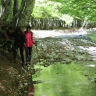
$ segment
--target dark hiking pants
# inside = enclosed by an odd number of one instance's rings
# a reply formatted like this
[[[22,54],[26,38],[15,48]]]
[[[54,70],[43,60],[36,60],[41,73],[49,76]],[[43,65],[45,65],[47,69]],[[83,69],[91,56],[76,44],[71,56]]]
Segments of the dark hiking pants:
[[[23,52],[24,48],[23,45],[16,45],[14,44],[12,48],[13,53],[13,57],[14,61],[16,61],[17,51],[19,47],[21,58],[23,64],[24,62],[24,57]]]
[[[27,47],[25,48],[26,58],[26,64],[30,64],[31,62],[31,57],[32,51],[32,47]]]

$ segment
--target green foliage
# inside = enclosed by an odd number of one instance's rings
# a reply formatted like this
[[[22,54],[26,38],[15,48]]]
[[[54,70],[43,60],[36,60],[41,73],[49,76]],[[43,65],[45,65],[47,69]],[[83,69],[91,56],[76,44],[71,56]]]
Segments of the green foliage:
[[[22,0],[18,0],[18,4],[20,8],[22,1]]]
[[[91,40],[96,42],[96,32],[91,32],[93,33],[89,34],[89,36],[91,39]]]
[[[61,11],[63,7],[63,4],[59,1],[60,2],[54,1],[45,0],[39,1],[41,0],[36,0],[35,6],[33,11],[32,16],[36,18],[60,18],[58,19],[63,20],[68,24],[73,21],[73,20],[72,16],[68,15],[65,13]],[[65,7],[64,9],[66,9]]]
[[[65,20],[63,17],[64,15],[68,15],[72,17],[80,19],[85,19],[83,18],[88,17],[88,19],[92,21],[92,20],[96,20],[96,15],[95,17],[96,9],[95,4],[96,2],[93,0],[79,0],[81,1],[73,0],[36,0],[35,7],[32,15],[33,17],[46,18],[54,17],[59,18]]]
[[[96,2],[95,0],[78,0],[80,1],[74,0],[34,0],[36,1],[35,4],[34,10],[32,9],[33,10],[32,17],[39,18],[58,18],[65,21],[68,24],[73,21],[74,17],[75,18],[79,19],[84,20],[85,17],[89,18],[87,19],[91,21],[92,21],[96,20],[96,14],[95,16],[96,10],[95,4]],[[12,18],[13,14],[13,5],[14,0],[12,1],[12,5],[10,5],[9,9],[8,13],[9,11],[9,13],[8,17],[6,21],[8,21],[12,20],[13,16]],[[18,0],[18,9],[20,9],[21,5],[22,2],[26,2],[25,6],[27,3],[27,1],[22,0]],[[4,8],[4,2],[1,2],[4,0],[0,0],[0,6],[2,5]],[[22,8],[24,9],[22,12],[19,13],[25,12],[24,11],[25,9],[23,8],[26,8],[27,7]],[[22,15],[18,15],[19,18]],[[26,12],[25,13],[26,15]]]
[[[61,7],[61,3],[49,1],[47,0],[41,0],[43,1],[37,0],[35,4],[35,6],[32,16],[37,17],[41,17],[45,18],[48,17],[46,18],[53,17],[58,17],[59,11],[58,13],[58,9]]]

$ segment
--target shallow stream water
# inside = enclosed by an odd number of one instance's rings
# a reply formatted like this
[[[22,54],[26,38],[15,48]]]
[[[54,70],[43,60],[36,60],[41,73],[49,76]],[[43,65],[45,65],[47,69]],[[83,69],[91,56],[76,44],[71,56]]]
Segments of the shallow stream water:
[[[40,69],[40,71],[38,71],[32,76],[34,81],[38,82],[34,84],[34,96],[96,96],[96,64],[96,60],[95,62],[96,57],[95,46],[91,45],[91,43],[94,43],[89,40],[89,38],[83,35],[84,36],[77,36],[79,37],[78,39],[75,35],[76,38],[72,37],[70,41],[70,38],[66,38],[71,42],[75,44],[73,44],[77,49],[77,46],[79,50],[83,50],[87,51],[87,52],[92,58],[92,60],[86,59],[84,59],[85,57],[82,59],[79,55],[79,61],[73,60],[73,62],[66,64],[67,63],[56,62],[47,66],[43,66],[38,64],[34,65],[35,70],[36,69]],[[87,42],[91,42],[90,44]],[[85,55],[86,57],[88,56],[86,55]],[[75,39],[75,43],[74,41]]]

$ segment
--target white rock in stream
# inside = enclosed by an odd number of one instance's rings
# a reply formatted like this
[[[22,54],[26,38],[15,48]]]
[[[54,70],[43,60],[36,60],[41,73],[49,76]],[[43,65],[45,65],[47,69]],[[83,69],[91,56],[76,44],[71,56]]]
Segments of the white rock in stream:
[[[94,64],[88,64],[90,65],[86,65],[89,67],[96,67]]]
[[[96,47],[87,47],[79,46],[80,49],[85,50],[90,54],[94,61],[95,59],[96,61]]]

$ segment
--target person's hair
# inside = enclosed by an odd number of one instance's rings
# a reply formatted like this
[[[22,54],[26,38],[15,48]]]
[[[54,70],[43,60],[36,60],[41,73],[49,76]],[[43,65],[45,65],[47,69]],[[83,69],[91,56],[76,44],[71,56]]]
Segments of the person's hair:
[[[20,27],[18,26],[16,26],[15,31],[15,32],[19,32],[22,33],[22,31]]]
[[[31,29],[31,27],[32,26],[28,25],[26,27],[27,30],[28,28]]]
[[[8,29],[10,30],[14,30],[15,27],[11,25],[9,25]]]

